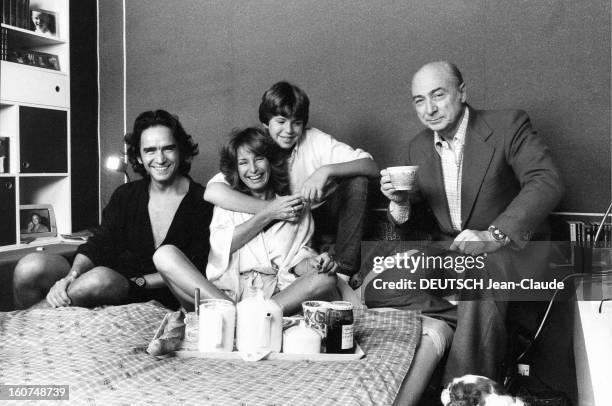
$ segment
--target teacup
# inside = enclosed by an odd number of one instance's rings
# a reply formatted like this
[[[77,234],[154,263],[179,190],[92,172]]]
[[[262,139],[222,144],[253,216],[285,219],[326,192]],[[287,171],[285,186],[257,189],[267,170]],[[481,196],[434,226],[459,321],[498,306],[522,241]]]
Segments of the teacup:
[[[200,301],[199,310],[199,323],[198,346],[199,351],[204,352],[232,352],[234,344],[234,337],[236,318],[236,310],[234,304],[228,300],[218,299],[206,299]]]
[[[306,301],[302,303],[305,325],[312,328],[320,334],[323,339],[326,337],[328,320],[329,308],[330,303],[325,301]]]
[[[396,166],[386,168],[391,180],[391,183],[396,190],[408,190],[406,191],[414,190],[416,185],[416,177],[419,166]]]

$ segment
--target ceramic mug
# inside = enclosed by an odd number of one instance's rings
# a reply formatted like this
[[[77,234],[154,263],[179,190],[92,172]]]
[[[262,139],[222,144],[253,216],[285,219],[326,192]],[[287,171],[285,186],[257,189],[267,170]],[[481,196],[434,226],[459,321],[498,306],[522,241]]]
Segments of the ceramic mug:
[[[232,352],[234,344],[234,337],[236,318],[236,312],[234,304],[228,300],[218,299],[206,299],[200,301],[199,310],[199,323],[198,346],[199,351],[204,352]]]
[[[330,303],[325,301],[307,301],[302,303],[303,313],[305,324],[319,333],[323,339],[326,337],[328,320],[329,308]]]

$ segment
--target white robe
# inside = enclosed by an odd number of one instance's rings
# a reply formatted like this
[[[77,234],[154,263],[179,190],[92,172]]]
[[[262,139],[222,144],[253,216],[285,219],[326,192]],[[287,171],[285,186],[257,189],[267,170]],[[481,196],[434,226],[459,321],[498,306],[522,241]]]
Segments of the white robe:
[[[265,231],[260,232],[253,239],[230,255],[230,249],[235,227],[252,218],[252,214],[231,211],[215,206],[210,228],[210,249],[206,271],[207,279],[231,297],[234,301],[239,301],[248,295],[250,286],[262,287],[266,298],[270,298],[276,292],[285,288],[298,278],[290,270],[302,260],[318,255],[309,245],[314,229],[314,224],[310,211],[304,208],[300,220],[296,223],[281,221],[276,222]]]

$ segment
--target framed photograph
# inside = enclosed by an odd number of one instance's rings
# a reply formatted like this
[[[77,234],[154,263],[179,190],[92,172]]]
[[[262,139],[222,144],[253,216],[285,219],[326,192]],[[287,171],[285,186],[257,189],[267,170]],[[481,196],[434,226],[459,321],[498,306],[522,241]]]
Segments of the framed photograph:
[[[57,236],[57,229],[53,207],[49,204],[34,204],[30,205],[20,205],[20,236],[21,240],[29,240],[41,237],[53,237]]]
[[[31,15],[31,30],[37,33],[44,35],[55,37],[59,36],[57,28],[57,13],[46,10],[36,9],[31,9],[30,13]]]
[[[44,52],[28,50],[9,50],[8,55],[8,61],[23,64],[49,69],[60,70],[59,58],[57,55],[45,53]]]

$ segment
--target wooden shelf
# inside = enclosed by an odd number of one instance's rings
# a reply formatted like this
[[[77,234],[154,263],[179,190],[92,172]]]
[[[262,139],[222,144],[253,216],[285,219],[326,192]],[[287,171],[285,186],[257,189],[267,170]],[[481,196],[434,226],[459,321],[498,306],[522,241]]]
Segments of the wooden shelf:
[[[22,178],[26,178],[47,177],[65,177],[69,175],[68,173],[20,173],[18,176]]]
[[[54,208],[58,234],[68,234],[72,232],[70,145],[70,81],[69,0],[37,0],[34,8],[46,10],[56,15],[56,31],[60,36],[46,35],[8,24],[1,24],[2,38],[10,51],[20,51],[25,61],[29,51],[33,57],[44,58],[36,61],[37,66],[9,61],[0,61],[0,135],[9,139],[9,173],[0,173],[0,211],[2,218],[0,225],[0,250],[11,250],[21,246],[20,232],[25,218],[21,208],[25,205],[50,205]],[[49,69],[41,66],[51,66],[58,61],[61,70]],[[44,53],[56,57],[57,61],[45,59]]]
[[[41,34],[28,30],[2,23],[0,27],[8,29],[9,41],[13,41],[13,44],[26,47],[34,47],[54,45],[64,44],[68,42],[60,38]]]
[[[21,64],[16,62],[6,61],[0,61],[2,65],[6,64],[10,67],[14,65],[20,67],[20,69],[26,69],[26,70],[30,69],[34,71],[39,71],[47,73],[52,73],[65,76],[68,76],[68,73],[62,70],[58,70],[46,68],[43,68],[35,66],[25,64]],[[1,68],[4,69],[4,67]]]

